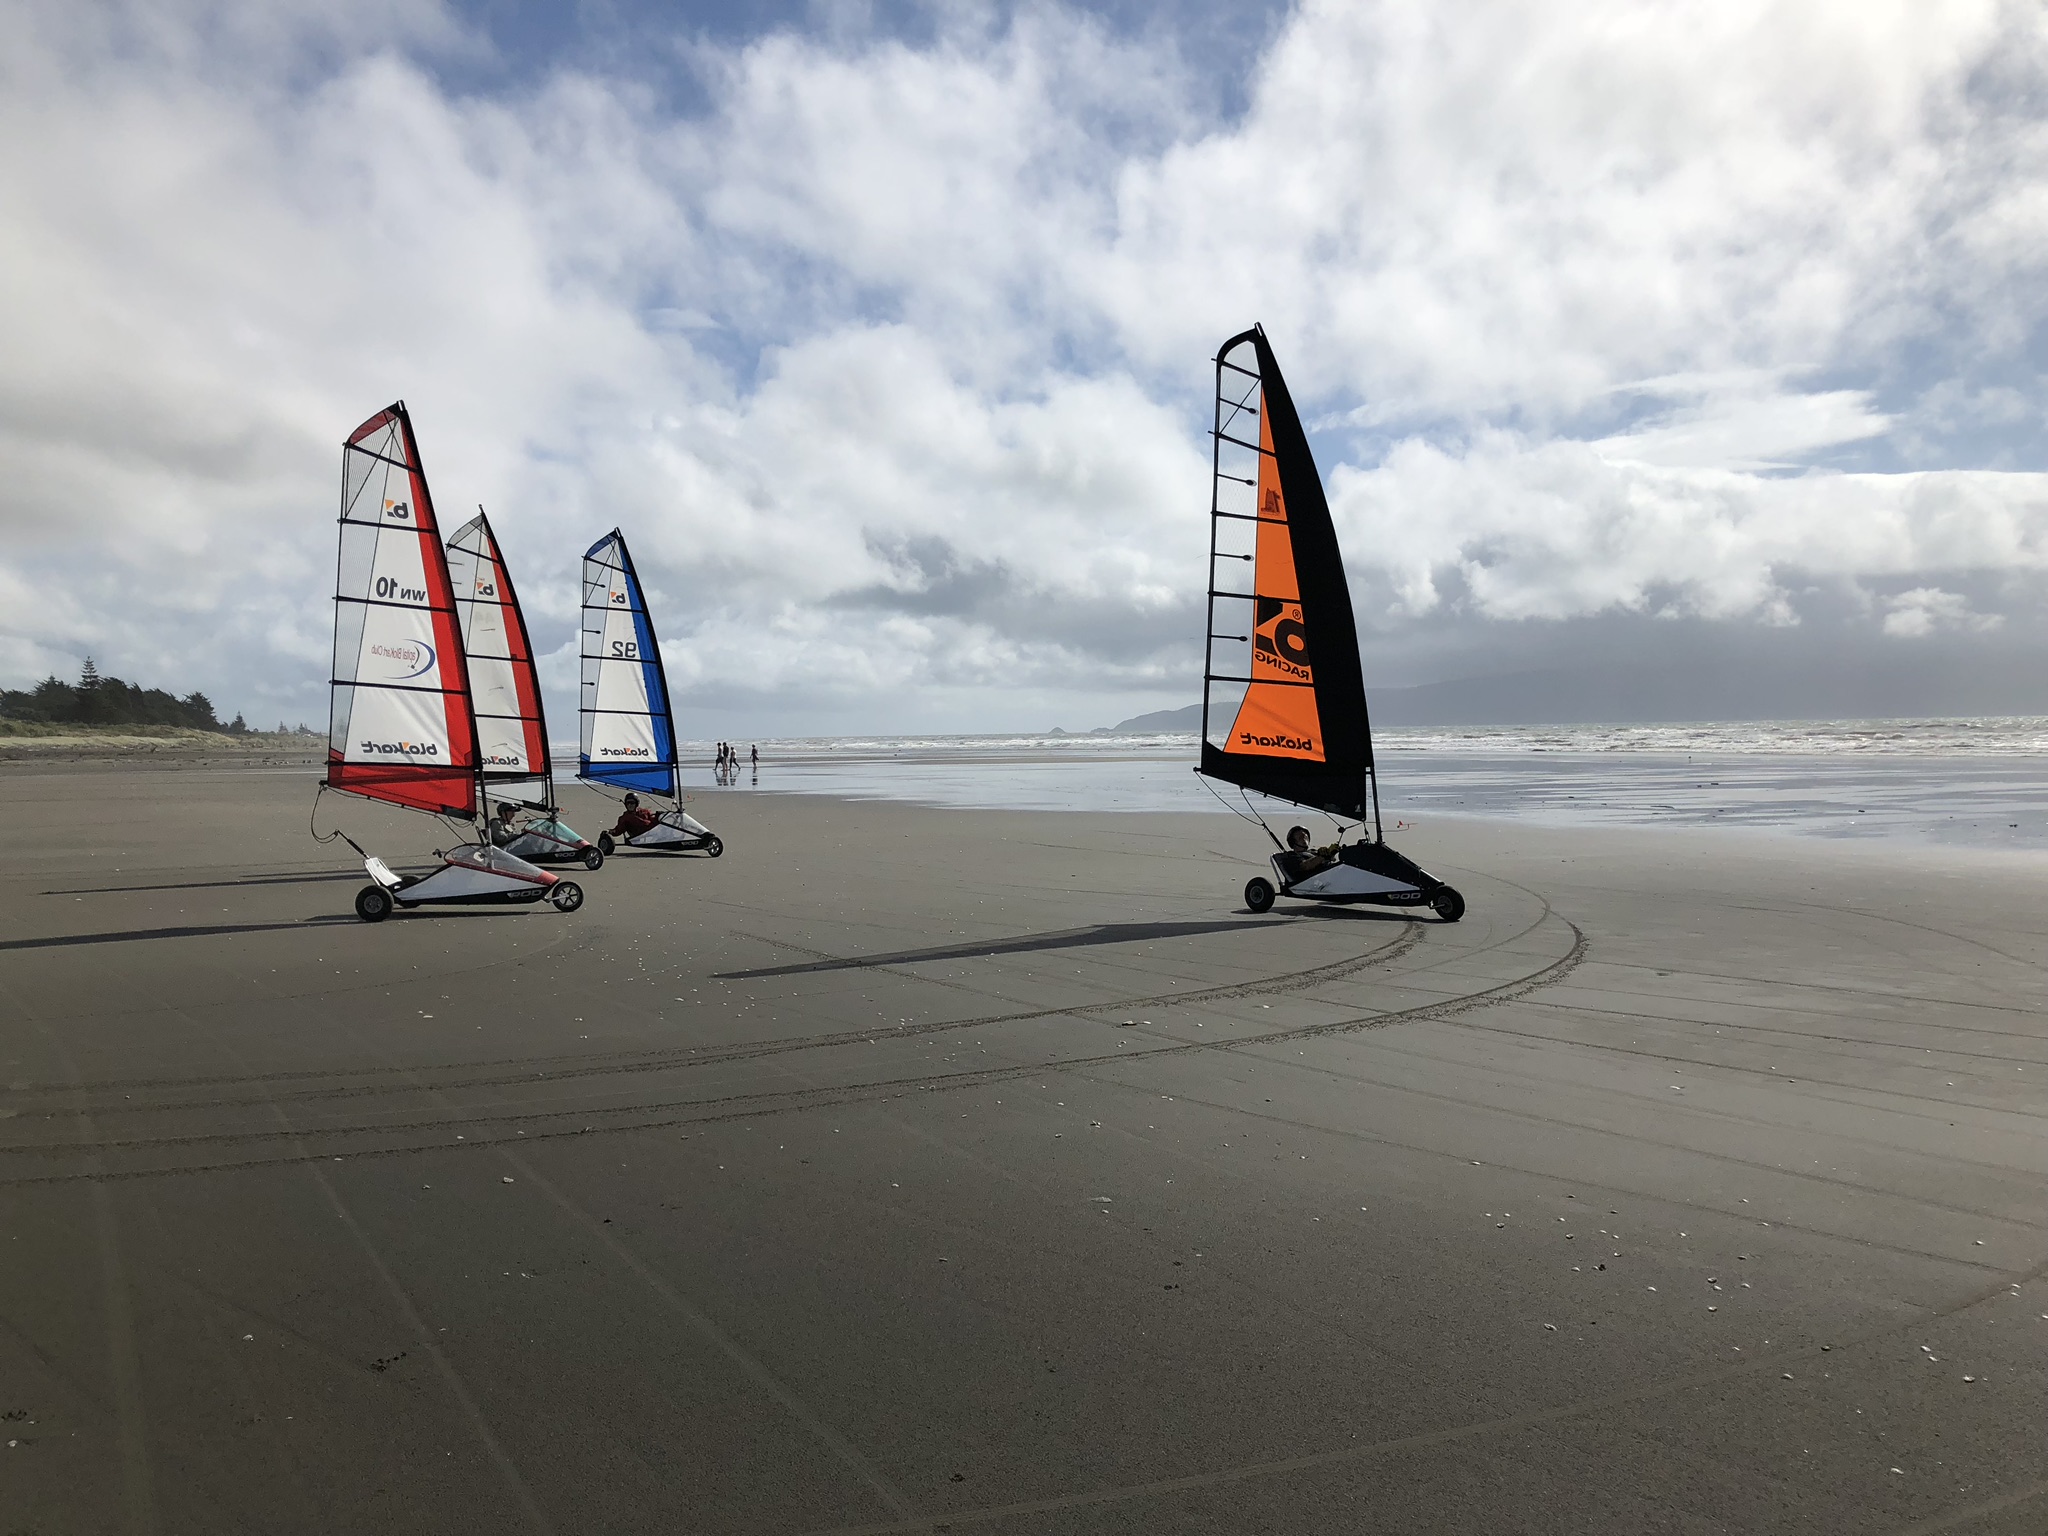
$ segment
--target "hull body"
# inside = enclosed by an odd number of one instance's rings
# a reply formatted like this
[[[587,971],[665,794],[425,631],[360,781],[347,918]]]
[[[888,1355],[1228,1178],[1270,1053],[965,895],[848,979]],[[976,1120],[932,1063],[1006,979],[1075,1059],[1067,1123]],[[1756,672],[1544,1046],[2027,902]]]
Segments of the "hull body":
[[[502,851],[531,864],[560,863],[569,862],[589,864],[589,855],[599,852],[596,845],[586,840],[556,817],[545,821],[532,822],[519,829],[519,835],[504,845]]]
[[[643,851],[666,852],[703,852],[713,857],[722,855],[723,845],[719,836],[678,806],[662,813],[656,825],[615,844],[611,833],[600,834],[599,846],[607,855],[621,848]]]

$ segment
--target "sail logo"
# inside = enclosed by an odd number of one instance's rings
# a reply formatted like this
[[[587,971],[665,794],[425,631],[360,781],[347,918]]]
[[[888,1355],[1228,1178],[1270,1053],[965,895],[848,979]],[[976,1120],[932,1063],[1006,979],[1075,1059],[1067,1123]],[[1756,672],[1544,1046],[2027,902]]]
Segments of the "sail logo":
[[[1262,596],[1257,599],[1257,623],[1253,639],[1255,669],[1260,667],[1279,672],[1290,679],[1305,683],[1313,682],[1306,631],[1299,602]]]
[[[434,665],[436,658],[434,648],[422,642],[406,642],[392,643],[376,642],[369,645],[368,654],[403,670],[393,672],[391,680],[405,681],[425,675]]]
[[[597,756],[610,758],[625,757],[651,758],[651,749],[640,746],[622,746],[618,747],[600,747]]]
[[[385,502],[385,510],[388,517],[396,521],[410,521],[412,516],[411,509],[408,503],[393,500],[387,498]]]
[[[526,766],[524,757],[513,749],[508,747],[500,747],[485,755],[483,761],[486,766],[520,768]]]
[[[1263,748],[1310,752],[1315,750],[1313,741],[1307,738],[1281,734],[1268,736],[1242,730],[1239,734],[1239,745],[1244,746],[1255,746]]]
[[[478,596],[488,598],[495,596],[495,584],[480,580],[476,584],[476,591]]]
[[[438,757],[441,753],[437,743],[386,742],[366,741],[359,742],[359,749],[362,753],[377,756]]]
[[[628,602],[627,593],[622,589],[610,592],[610,601],[613,605],[626,606]]]

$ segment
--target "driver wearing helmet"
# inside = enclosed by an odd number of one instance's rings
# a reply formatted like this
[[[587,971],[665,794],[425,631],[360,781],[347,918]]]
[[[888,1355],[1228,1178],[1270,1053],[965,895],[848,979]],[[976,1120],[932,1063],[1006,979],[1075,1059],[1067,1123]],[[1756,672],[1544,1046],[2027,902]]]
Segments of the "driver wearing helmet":
[[[641,807],[637,795],[629,793],[624,796],[622,813],[611,832],[614,837],[630,838],[642,834],[657,825],[659,819],[656,814]]]
[[[1287,835],[1287,851],[1279,855],[1276,861],[1285,872],[1289,884],[1298,883],[1336,864],[1340,844],[1334,843],[1323,848],[1311,849],[1308,828],[1298,825],[1291,828]]]
[[[494,846],[505,847],[522,835],[522,830],[516,823],[518,810],[507,802],[498,802],[487,826],[490,841]]]

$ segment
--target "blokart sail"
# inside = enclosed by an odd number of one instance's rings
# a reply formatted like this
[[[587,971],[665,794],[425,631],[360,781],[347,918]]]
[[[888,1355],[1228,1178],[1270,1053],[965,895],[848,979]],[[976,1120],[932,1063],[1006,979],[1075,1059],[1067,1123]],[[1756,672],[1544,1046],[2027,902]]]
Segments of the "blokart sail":
[[[410,808],[467,819],[477,809],[477,734],[450,579],[409,418],[401,401],[361,425],[344,446],[327,787]]]
[[[1273,862],[1282,894],[1327,900],[1434,905],[1441,915],[1464,910],[1457,893],[1387,847],[1381,834],[1377,781],[1354,615],[1334,525],[1304,430],[1261,327],[1226,340],[1216,357],[1210,554],[1200,774],[1370,828],[1370,838],[1315,853],[1284,846]],[[1271,905],[1275,890],[1261,878],[1246,886],[1247,903],[1260,912]]]
[[[679,762],[671,701],[657,641],[643,591],[621,530],[615,529],[585,552],[583,569],[582,663],[579,780],[614,794],[646,795],[669,801],[652,826],[625,838],[626,847],[722,853],[722,841],[680,807]],[[607,854],[613,851],[611,833],[603,833],[598,844]]]
[[[577,834],[560,819],[535,654],[512,579],[486,515],[481,510],[448,541],[447,557],[468,672],[480,749],[480,776],[486,793],[499,805],[513,804],[538,814],[520,822],[513,836],[494,819],[491,837],[510,853],[533,862],[577,861],[594,870],[603,864],[603,852]]]
[[[400,401],[366,421],[345,442],[337,572],[328,770],[321,787],[474,823],[482,787],[482,767],[475,711],[451,578],[409,415]],[[581,903],[581,889],[482,842],[443,855],[443,867],[424,876],[399,876],[348,838],[375,881],[357,896],[357,913],[372,922],[389,915],[393,907],[436,901],[531,901],[547,898],[566,911]]]

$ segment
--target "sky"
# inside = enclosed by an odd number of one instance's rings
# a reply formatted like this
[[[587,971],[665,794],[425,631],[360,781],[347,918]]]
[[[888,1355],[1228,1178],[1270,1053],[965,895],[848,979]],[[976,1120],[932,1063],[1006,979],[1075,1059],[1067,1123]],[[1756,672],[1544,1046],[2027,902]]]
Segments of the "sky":
[[[578,555],[618,525],[650,589],[685,736],[1085,727],[1195,699],[1199,686],[1211,358],[1222,339],[1262,321],[1310,427],[1350,572],[1370,688],[1599,658],[1725,654],[1911,667],[1920,653],[2048,658],[2048,23],[2040,7],[1987,0],[1368,0],[1303,4],[527,3],[0,2],[0,687],[80,666],[209,697],[260,724],[325,718],[341,439],[395,397],[408,401],[444,525],[489,509],[543,650],[556,736],[573,735]]]

